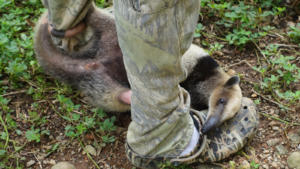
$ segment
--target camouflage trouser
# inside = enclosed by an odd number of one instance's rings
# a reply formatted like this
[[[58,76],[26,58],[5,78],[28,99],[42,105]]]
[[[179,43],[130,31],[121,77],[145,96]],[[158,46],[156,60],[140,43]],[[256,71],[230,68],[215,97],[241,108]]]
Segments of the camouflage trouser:
[[[185,79],[188,71],[183,68],[181,57],[191,44],[194,30],[197,22],[200,4],[199,0],[114,0],[114,5],[118,36],[119,41],[124,57],[124,61],[132,91],[132,98],[131,107],[132,121],[129,127],[127,135],[127,141],[130,147],[136,152],[142,155],[154,156],[159,155],[166,155],[175,156],[180,154],[186,147],[190,141],[193,131],[193,121],[189,113],[190,109],[190,98],[188,93],[178,84]],[[44,0],[44,4],[48,8],[49,12],[50,21],[55,29],[64,30],[76,25],[84,16],[91,2],[87,0],[81,1],[77,0],[51,1]]]
[[[56,0],[42,0],[44,6],[48,9],[49,15],[49,21],[52,27],[57,30],[64,30],[69,29],[75,26],[81,22],[85,17],[88,11],[92,5],[93,0],[62,0],[64,1]],[[84,46],[87,42],[89,40],[92,38],[92,31],[90,27],[87,27],[83,32],[71,38],[65,38],[63,39],[52,36],[52,39],[55,44],[59,47],[65,50],[70,51],[74,51],[78,50],[81,46]]]

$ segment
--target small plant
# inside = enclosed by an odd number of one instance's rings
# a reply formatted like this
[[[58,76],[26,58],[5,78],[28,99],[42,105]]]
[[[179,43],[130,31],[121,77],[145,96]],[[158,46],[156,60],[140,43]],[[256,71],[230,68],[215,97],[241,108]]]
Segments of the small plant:
[[[114,127],[115,117],[111,117],[113,118],[108,118],[103,121],[105,122],[101,122],[100,125],[100,129],[103,131],[109,131],[107,132],[113,131],[117,128],[116,127],[115,125]]]
[[[96,0],[95,2],[98,7],[105,8],[110,6],[112,4],[110,3],[105,0]]]
[[[230,169],[235,169],[236,168],[236,164],[235,161],[229,161],[229,163]]]
[[[289,38],[295,43],[300,43],[300,23],[298,23],[297,26],[292,26],[290,27],[290,31],[288,33]]]
[[[105,143],[113,143],[115,141],[115,137],[113,136],[104,135],[103,137],[102,135],[102,141]]]
[[[27,140],[31,142],[31,141],[40,142],[40,129],[34,129],[33,127],[29,130],[27,130],[25,135],[27,139]]]
[[[38,125],[45,124],[47,122],[46,117],[42,117],[35,111],[30,111],[28,112],[30,119],[29,121],[33,124]]]
[[[16,123],[13,119],[12,115],[9,113],[7,113],[5,117],[5,120],[7,124],[7,128],[10,129],[16,129],[17,128],[17,124]]]
[[[285,104],[289,106],[296,103],[300,100],[300,91],[295,91],[293,86],[295,86],[300,80],[300,69],[295,63],[290,62],[296,58],[292,56],[286,56],[282,54],[278,49],[277,45],[270,44],[267,48],[261,52],[267,57],[269,62],[268,66],[263,66],[258,68],[254,66],[254,69],[261,73],[262,78],[262,82],[260,84],[258,88],[266,93],[270,93],[278,102],[285,100]]]
[[[258,169],[260,165],[261,164],[257,164],[255,161],[251,161],[250,165],[251,167],[251,169]]]
[[[210,46],[209,50],[209,54],[212,54],[217,51],[219,51],[225,46],[222,44],[217,42],[211,45]]]
[[[8,112],[9,110],[8,104],[10,100],[7,99],[0,95],[0,105],[1,107],[4,112]]]
[[[71,126],[72,125],[67,125],[65,128],[65,135],[69,137],[73,138],[77,136],[78,136],[75,131],[75,127]]]
[[[65,111],[69,113],[73,112],[74,110],[78,110],[80,107],[80,105],[75,105],[70,98],[68,98],[63,95],[58,95],[57,98],[60,103],[61,106],[60,109]]]
[[[55,143],[57,144],[53,144],[50,149],[47,150],[47,156],[48,156],[57,150],[58,150],[60,143]]]
[[[194,38],[198,38],[201,37],[201,32],[205,29],[203,25],[200,23],[198,23],[195,30],[194,37]]]
[[[65,135],[72,138],[73,139],[81,136],[86,133],[87,133],[91,130],[96,130],[96,132],[98,132],[102,134],[102,141],[105,143],[110,143],[115,141],[115,140],[114,136],[109,136],[110,132],[115,130],[116,128],[115,124],[114,123],[116,119],[114,116],[110,118],[107,117],[106,113],[105,113],[100,109],[92,109],[93,114],[94,113],[92,117],[87,116],[85,111],[81,111],[83,115],[76,113],[81,110],[80,109],[80,105],[75,105],[70,98],[68,98],[63,95],[58,95],[57,98],[61,106],[60,105],[60,110],[67,114],[68,115],[61,115],[64,119],[71,123],[72,124],[68,124],[65,128]]]
[[[26,78],[27,79],[29,78],[29,74],[25,72],[27,71],[27,65],[22,61],[20,60],[22,59],[17,58],[17,59],[13,60],[15,61],[9,62],[8,67],[6,67],[6,73],[10,75],[11,78],[15,78],[16,79],[22,77]]]

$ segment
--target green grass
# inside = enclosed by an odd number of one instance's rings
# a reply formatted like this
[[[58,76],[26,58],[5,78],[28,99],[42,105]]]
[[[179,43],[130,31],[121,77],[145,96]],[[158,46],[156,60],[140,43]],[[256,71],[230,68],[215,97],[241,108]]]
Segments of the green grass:
[[[42,138],[50,135],[52,131],[44,128],[49,122],[43,112],[41,101],[48,100],[53,100],[59,104],[51,103],[49,104],[53,112],[60,116],[64,122],[65,136],[73,140],[83,140],[83,136],[88,133],[95,133],[100,138],[100,145],[104,146],[115,141],[115,137],[109,133],[116,129],[115,123],[115,117],[110,117],[102,110],[76,104],[72,101],[79,95],[72,91],[69,87],[51,79],[45,75],[35,59],[33,47],[33,42],[34,24],[43,11],[45,10],[39,0],[20,1],[0,0],[0,91],[0,168],[13,169],[18,169],[25,168],[25,159],[17,153],[25,149],[28,144],[39,144]],[[31,106],[25,111],[20,112],[18,115],[23,121],[16,119],[16,111],[10,101],[17,99],[13,97],[15,92],[22,94],[31,99]],[[54,143],[51,148],[47,150],[48,156],[59,149],[59,143]],[[106,7],[111,4],[102,0],[97,0],[96,4],[102,7]],[[24,143],[15,138],[19,136],[27,139]],[[23,127],[24,123],[28,125]]]

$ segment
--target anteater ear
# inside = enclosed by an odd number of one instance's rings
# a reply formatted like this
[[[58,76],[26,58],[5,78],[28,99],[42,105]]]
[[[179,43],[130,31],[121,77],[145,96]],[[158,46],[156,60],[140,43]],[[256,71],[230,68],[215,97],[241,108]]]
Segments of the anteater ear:
[[[238,84],[240,82],[240,78],[237,76],[232,76],[225,84],[224,86],[227,87],[232,87],[234,85]]]

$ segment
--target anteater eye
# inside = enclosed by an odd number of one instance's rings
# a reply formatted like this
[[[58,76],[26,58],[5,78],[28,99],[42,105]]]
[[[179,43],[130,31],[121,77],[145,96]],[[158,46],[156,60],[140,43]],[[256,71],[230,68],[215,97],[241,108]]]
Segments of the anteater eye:
[[[220,105],[221,104],[225,104],[225,99],[221,98],[219,100]]]

